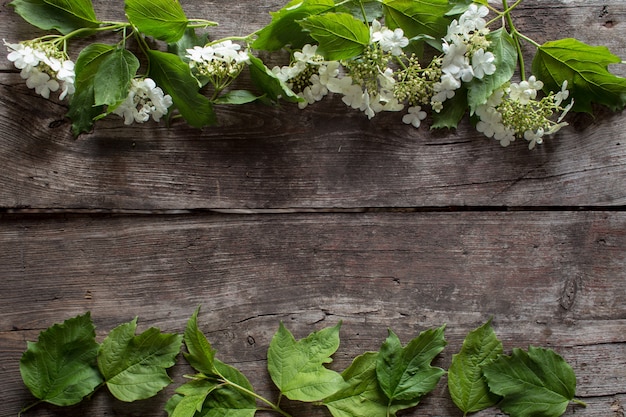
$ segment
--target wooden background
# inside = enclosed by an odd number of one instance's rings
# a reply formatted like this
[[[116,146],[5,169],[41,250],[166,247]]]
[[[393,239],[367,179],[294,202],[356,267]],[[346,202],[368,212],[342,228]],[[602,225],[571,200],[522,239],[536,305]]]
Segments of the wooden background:
[[[334,98],[300,111],[290,104],[275,108],[256,105],[219,110],[220,127],[195,130],[176,122],[171,128],[151,123],[126,128],[118,117],[98,122],[96,130],[75,140],[70,135],[65,103],[44,100],[27,87],[3,55],[0,66],[0,417],[13,416],[33,399],[20,379],[18,363],[27,341],[52,324],[91,310],[100,340],[115,326],[138,315],[140,331],[154,325],[168,332],[182,332],[189,316],[201,304],[200,326],[217,349],[219,358],[242,369],[259,392],[272,398],[275,394],[266,372],[265,350],[281,319],[298,338],[342,320],[342,344],[331,367],[342,371],[357,354],[378,348],[391,327],[405,343],[421,331],[447,322],[448,347],[435,363],[446,369],[466,333],[490,318],[506,349],[535,345],[553,348],[570,362],[578,377],[577,393],[590,407],[569,407],[566,416],[623,417],[626,400],[626,212],[626,118],[598,108],[594,116],[571,116],[571,127],[532,152],[520,141],[506,150],[473,130],[466,121],[455,131],[416,130],[401,123],[399,114],[382,114],[371,121]],[[626,59],[626,3],[620,0],[526,0],[514,14],[522,31],[539,42],[570,36],[608,48]],[[246,35],[270,22],[268,12],[282,7],[282,0],[184,0],[187,15],[220,21],[213,36]],[[164,416],[163,404],[188,370],[182,360],[171,374],[176,383],[152,400],[129,404],[119,403],[103,389],[90,400],[68,410],[44,405],[26,414],[32,416]],[[419,408],[403,416],[462,416],[449,399],[444,378]],[[40,36],[3,1],[0,10],[0,36],[11,43]],[[122,0],[94,1],[100,19],[123,19]],[[325,410],[288,403],[295,415],[328,416]],[[476,416],[500,416],[495,408]],[[626,76],[623,67],[611,69]]]

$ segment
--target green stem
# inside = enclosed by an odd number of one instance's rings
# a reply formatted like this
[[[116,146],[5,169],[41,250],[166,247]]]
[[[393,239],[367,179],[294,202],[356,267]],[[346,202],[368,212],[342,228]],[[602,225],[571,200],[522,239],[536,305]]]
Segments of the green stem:
[[[206,45],[210,46],[218,44],[222,42],[230,40],[233,41],[239,41],[248,43],[253,35],[249,35],[247,36],[231,36],[219,39],[211,42]]]
[[[36,402],[22,408],[18,413],[18,417],[20,417],[22,413],[24,413],[43,402],[43,400],[40,400]]]
[[[203,19],[192,19],[188,20],[188,27],[191,28],[203,28],[211,26],[219,26],[218,22],[211,21]]]
[[[519,40],[521,35],[517,30],[514,23],[510,13],[512,9],[518,5],[522,0],[518,0],[513,7],[509,8],[507,0],[503,0],[503,6],[505,10],[503,12],[504,15],[511,32],[511,34],[514,40],[518,55],[518,61],[520,69],[520,75],[522,80],[526,80],[525,64],[521,44]]]
[[[242,392],[255,398],[268,405],[272,411],[276,412],[286,417],[292,417],[291,415],[283,410],[277,405],[273,403],[267,399],[256,393],[252,391],[233,382],[226,379],[226,378],[222,377],[220,381]]]
[[[576,399],[575,397],[572,401],[576,404],[586,408],[587,407],[587,403],[584,402],[584,401]]]
[[[359,0],[359,3],[363,17],[365,23],[369,22],[368,21],[367,14],[362,0]]]

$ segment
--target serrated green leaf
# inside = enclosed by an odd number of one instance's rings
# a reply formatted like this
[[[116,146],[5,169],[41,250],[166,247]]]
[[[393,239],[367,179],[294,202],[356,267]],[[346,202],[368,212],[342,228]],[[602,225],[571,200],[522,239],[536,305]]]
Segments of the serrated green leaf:
[[[202,332],[198,329],[197,318],[200,310],[199,306],[188,321],[184,335],[184,341],[188,351],[184,356],[191,366],[198,371],[208,376],[215,374],[214,361],[216,351],[213,348]]]
[[[391,29],[402,28],[406,37],[411,38],[421,35],[426,35],[430,37],[429,39],[441,39],[447,32],[449,21],[444,15],[451,9],[448,0],[383,0],[383,8],[386,25]],[[437,49],[441,50],[441,43],[427,40],[426,42]]]
[[[183,36],[188,24],[188,20],[178,0],[125,0],[125,11],[129,22],[135,26],[145,34],[170,43],[176,42]]]
[[[376,366],[377,379],[384,393],[391,400],[402,400],[406,401],[418,399],[434,389],[440,378],[446,373],[443,369],[432,367],[431,362],[445,348],[444,332],[445,326],[435,329],[430,329],[423,332],[403,347],[398,337],[393,331],[389,329],[389,335],[381,347]]]
[[[250,54],[250,64],[249,69],[251,78],[253,82],[270,100],[278,101],[280,98],[293,103],[306,101],[297,95],[265,65],[261,59]]]
[[[324,399],[323,403],[329,410],[334,417],[382,417],[395,416],[398,411],[413,407],[419,403],[419,399],[411,401],[390,401],[381,389],[376,376],[376,365],[378,352],[368,352],[355,358],[350,366],[342,374],[347,386],[331,396]]]
[[[496,70],[494,74],[490,75],[485,75],[482,80],[474,78],[471,82],[466,84],[468,89],[467,99],[471,114],[473,114],[476,108],[481,105],[486,103],[489,97],[513,77],[517,64],[518,55],[514,40],[511,36],[503,27],[494,31],[490,32],[487,38],[491,43],[489,50],[494,54]]]
[[[219,386],[218,382],[206,380],[193,380],[183,385],[176,390],[177,395],[168,401],[166,408],[170,417],[193,417],[197,412],[201,412],[206,399]]]
[[[99,27],[100,23],[96,17],[92,4],[90,0],[13,0],[9,5],[13,6],[17,14],[32,25],[44,30],[56,30],[63,34],[67,34],[77,29],[84,28],[92,28]]]
[[[61,324],[56,324],[40,333],[37,342],[28,342],[27,349],[20,359],[20,373],[25,384],[34,396],[40,400],[59,406],[67,406],[77,404],[86,396],[92,393],[103,380],[96,366],[96,358],[99,346],[95,339],[95,329],[89,313],[66,320]]]
[[[205,401],[202,412],[202,417],[253,417],[257,409],[255,397],[236,388],[231,384],[224,384],[218,389],[212,391]],[[216,371],[222,378],[243,388],[250,392],[255,392],[249,380],[239,370],[216,359],[214,363]]]
[[[546,43],[539,47],[532,64],[532,71],[538,78],[544,82],[544,91],[547,93],[551,91],[559,91],[564,81],[568,80],[568,88],[574,100],[573,111],[592,113],[592,103],[604,105],[614,111],[622,110],[626,105],[626,78],[619,77],[609,72],[607,65],[621,63],[622,59],[612,53],[605,46],[591,46],[571,37]]]
[[[463,86],[455,91],[455,96],[447,100],[443,104],[443,109],[438,113],[433,111],[433,123],[430,129],[446,128],[455,129],[466,113],[468,105],[467,102],[467,90],[464,84]]]
[[[558,417],[564,413],[570,401],[574,399],[576,384],[575,374],[570,366],[562,357],[552,350],[543,348],[529,347],[528,353],[518,348],[514,349],[511,356],[502,356],[484,367],[483,371],[491,391],[503,397],[498,407],[512,417]]]
[[[361,54],[369,43],[370,37],[369,27],[361,20],[347,13],[326,13],[321,15],[311,16],[299,22],[302,27],[310,32],[311,36],[319,43],[318,53],[322,55],[329,61],[336,60],[342,60],[351,58]]]
[[[95,88],[94,81],[101,64],[115,51],[116,47],[104,44],[95,43],[86,47],[80,52],[75,65],[75,92],[70,101],[68,116],[72,121],[72,130],[75,136],[90,131],[94,123],[94,119],[104,111],[104,106],[95,106]]]
[[[312,333],[304,339],[297,341],[281,322],[279,329],[272,339],[268,351],[268,370],[273,382],[288,399],[302,401],[317,401],[329,396],[345,386],[344,381],[340,374],[324,367],[323,364],[332,362],[331,356],[339,346],[339,331],[341,324]]]
[[[312,38],[297,22],[308,17],[328,12],[334,9],[335,5],[333,0],[292,0],[280,10],[272,13],[272,19],[271,23],[260,30],[256,33],[257,37],[252,44],[252,48],[260,50],[275,51],[280,49],[287,45],[291,45],[292,48],[299,49],[308,43],[312,43]]]
[[[199,93],[199,86],[197,80],[191,73],[189,66],[179,56],[169,53],[153,50],[149,50],[147,53],[150,63],[149,76],[168,94],[172,97],[174,105],[189,125],[199,128],[206,126],[216,124],[216,118],[212,104],[206,97]]]
[[[469,333],[466,337],[459,353],[452,356],[452,361],[448,371],[448,388],[452,399],[459,409],[466,413],[476,412],[495,405],[500,398],[496,395],[491,393],[482,372],[484,366],[490,363],[502,354],[502,343],[498,339],[491,325],[491,320]]]
[[[245,90],[233,90],[217,98],[215,101],[216,104],[239,105],[253,102],[262,98],[256,95],[249,91]]]
[[[155,395],[162,389],[172,382],[165,370],[174,365],[182,343],[182,336],[175,334],[166,334],[155,328],[150,328],[136,337],[137,318],[130,322],[120,325],[111,331],[100,347],[98,354],[98,366],[112,395],[122,401],[134,401],[149,398]]]
[[[105,105],[109,106],[108,112],[112,111],[126,99],[132,80],[140,66],[140,62],[134,54],[125,49],[119,48],[103,58],[94,77],[94,105],[97,106]]]

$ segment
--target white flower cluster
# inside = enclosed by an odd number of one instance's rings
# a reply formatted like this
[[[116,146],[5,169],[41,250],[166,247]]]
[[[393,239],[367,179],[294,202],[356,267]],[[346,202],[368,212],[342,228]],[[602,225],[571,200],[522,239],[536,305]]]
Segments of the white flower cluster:
[[[157,87],[155,82],[150,78],[132,79],[128,97],[117,107],[113,111],[113,113],[123,117],[125,125],[129,125],[134,122],[141,123],[147,122],[150,118],[157,122],[168,112],[168,108],[174,103],[170,95],[165,95],[161,88]]]
[[[62,100],[71,95],[75,92],[74,80],[75,81],[74,63],[66,57],[64,53],[58,50],[50,44],[41,42],[12,44],[4,41],[5,46],[7,46],[9,52],[8,57],[9,61],[13,62],[16,68],[21,70],[20,75],[25,80],[28,87],[35,90],[39,94],[45,98],[49,98],[51,92],[55,92],[61,90],[59,97]]]
[[[518,137],[524,137],[529,143],[529,149],[533,149],[538,144],[542,144],[544,136],[550,136],[568,124],[563,119],[573,105],[573,100],[566,106],[562,108],[562,103],[568,98],[567,81],[564,82],[559,92],[551,94],[537,101],[538,91],[542,89],[544,84],[533,76],[530,78],[519,83],[513,83],[494,92],[487,102],[476,109],[476,114],[480,119],[476,126],[477,130],[489,138],[493,138],[499,141],[502,147],[506,147]],[[556,122],[550,119],[556,111],[561,113]]]
[[[461,87],[462,82],[470,82],[473,78],[481,79],[486,75],[494,74],[496,70],[495,57],[492,52],[485,51],[489,45],[486,36],[489,32],[484,18],[489,12],[488,7],[471,4],[466,12],[461,15],[458,21],[454,19],[448,28],[448,32],[443,41],[442,75],[441,80],[434,85],[435,94],[431,100],[432,108],[439,113],[443,107],[443,102],[454,97],[455,91]]]
[[[186,50],[190,68],[203,84],[210,83],[214,89],[214,95],[216,96],[232,82],[241,72],[245,65],[250,63],[249,51],[241,49],[241,45],[234,43],[230,40],[226,40],[213,45],[197,46]]]
[[[234,43],[229,40],[227,40],[213,45],[199,46],[195,46],[194,48],[186,49],[187,54],[186,56],[190,61],[190,65],[193,67],[199,64],[202,65],[214,61],[218,61],[230,64],[234,64],[249,63],[249,55],[247,51],[241,49],[241,45]]]
[[[393,70],[387,66],[390,57],[402,54],[402,48],[408,45],[409,41],[401,29],[390,30],[374,19],[370,29],[370,43],[360,60],[347,62],[325,61],[322,56],[317,54],[317,45],[305,45],[301,51],[294,53],[292,62],[289,66],[273,67],[274,74],[305,100],[298,107],[303,108],[322,99],[330,92],[344,95],[342,101],[350,107],[364,112],[370,119],[382,111],[400,111],[405,107],[394,95],[395,78]],[[342,63],[344,72],[348,75],[342,74]]]

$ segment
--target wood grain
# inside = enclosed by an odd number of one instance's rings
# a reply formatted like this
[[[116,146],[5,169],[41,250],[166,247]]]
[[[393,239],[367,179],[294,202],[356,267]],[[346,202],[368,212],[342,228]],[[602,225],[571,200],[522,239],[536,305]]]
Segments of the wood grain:
[[[408,213],[255,215],[139,216],[62,216],[53,222],[28,216],[4,216],[0,233],[0,251],[3,255],[2,304],[0,308],[0,355],[4,373],[0,415],[14,415],[30,396],[21,383],[17,367],[26,340],[33,340],[39,330],[72,316],[91,310],[100,338],[113,327],[138,315],[141,330],[153,325],[170,332],[181,332],[196,306],[202,305],[200,325],[224,359],[242,368],[261,392],[273,393],[265,368],[265,355],[270,338],[281,320],[299,337],[342,320],[342,346],[335,357],[334,369],[344,369],[357,354],[378,348],[390,326],[405,342],[424,329],[446,323],[449,346],[436,362],[445,368],[467,332],[493,316],[495,329],[507,349],[531,344],[554,348],[573,364],[579,380],[578,394],[594,404],[587,410],[575,409],[576,415],[605,416],[608,405],[622,397],[626,371],[626,310],[623,280],[626,215],[614,212],[579,212],[564,218],[557,212],[517,212],[513,213]],[[419,415],[456,415],[443,387],[430,396]],[[102,415],[121,406],[100,393],[94,401],[65,413]],[[162,415],[152,402],[130,407],[145,416]],[[30,415],[52,415],[54,409],[43,407]],[[182,364],[175,373],[178,379],[185,368]],[[572,299],[564,308],[564,293]],[[307,407],[295,407],[307,416]],[[568,289],[574,279],[577,291]]]
[[[431,132],[425,127],[417,131],[401,123],[399,114],[378,115],[372,122],[360,113],[348,110],[337,97],[301,112],[289,104],[278,108],[254,105],[219,110],[220,126],[201,130],[190,129],[181,122],[169,127],[151,125],[126,127],[114,116],[98,124],[95,132],[73,141],[65,115],[67,107],[37,97],[15,73],[0,74],[0,165],[6,168],[0,171],[0,207],[151,210],[158,209],[324,208],[446,206],[615,206],[625,205],[626,162],[624,117],[599,108],[595,117],[580,115],[570,119],[572,126],[536,151],[529,152],[522,140],[506,150],[477,133],[466,120],[457,130]],[[626,46],[620,41],[626,33],[623,24],[626,8],[622,2],[576,1],[559,2],[557,6],[546,6],[544,2],[527,1],[516,10],[522,28],[539,41],[574,35],[591,43],[599,42],[626,57]],[[184,3],[189,15],[204,14],[209,10],[220,15],[225,23],[216,30],[226,32],[233,30],[252,31],[268,22],[268,12],[280,6],[276,1],[228,3],[191,1]],[[100,12],[112,20],[119,5],[111,2],[96,2]],[[27,24],[10,21],[22,34]],[[559,25],[548,23],[558,17]]]

